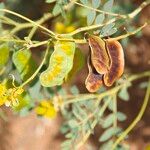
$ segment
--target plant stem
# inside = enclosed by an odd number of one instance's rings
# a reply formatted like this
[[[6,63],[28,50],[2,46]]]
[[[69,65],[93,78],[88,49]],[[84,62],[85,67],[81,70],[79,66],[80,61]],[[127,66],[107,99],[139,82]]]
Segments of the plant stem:
[[[42,29],[54,36],[55,36],[55,33],[41,25],[40,25],[36,22],[35,22],[28,18],[22,15],[6,9],[0,9],[0,12],[4,12],[14,15],[27,21],[30,22],[33,26],[37,26]]]
[[[69,35],[72,36],[81,32],[83,32],[99,28],[106,25],[110,24],[120,19],[121,18],[115,17],[117,18],[114,18],[105,23],[101,24],[93,25],[87,27],[83,27],[79,28],[72,32],[65,35]],[[143,8],[144,8],[148,5],[150,4],[150,0],[146,0],[148,1],[145,1],[136,9],[132,12],[124,16],[127,16],[123,19],[130,19],[134,18],[137,14],[141,12]]]
[[[75,4],[83,7],[97,12],[105,14],[112,16],[123,18],[126,18],[126,15],[123,15],[115,13],[107,12],[102,10],[96,9],[92,7],[82,4],[78,2],[74,2]]]
[[[113,127],[116,128],[117,126],[117,98],[116,94],[114,95],[113,96],[113,108],[114,120]]]
[[[145,24],[135,30],[131,32],[129,32],[126,34],[116,37],[107,39],[107,41],[109,41],[120,40],[133,35],[137,33],[143,29],[143,28],[147,26],[147,23],[145,23]],[[84,39],[68,39],[61,37],[62,38],[58,37],[55,37],[55,39],[62,41],[72,41],[79,44],[84,44],[88,42]]]
[[[141,119],[146,109],[148,102],[150,98],[150,78],[149,81],[147,89],[144,100],[143,104],[140,111],[139,112],[139,113],[135,119],[134,120],[129,126],[119,137],[112,146],[112,150],[115,150],[116,147],[126,136],[136,125]]]
[[[111,89],[100,94],[80,94],[77,96],[72,97],[71,99],[66,99],[68,100],[64,101],[63,105],[67,105],[73,103],[81,101],[83,101],[91,99],[101,99],[107,96],[113,95],[114,94],[118,92],[123,86],[127,85],[131,82],[138,79],[146,77],[150,77],[150,71],[146,71],[144,72],[139,74],[131,75],[128,79],[128,80],[123,83],[122,84],[115,87]],[[65,99],[65,95],[63,98]]]
[[[81,142],[78,143],[76,147],[78,150],[83,144],[84,146],[84,144],[87,140],[91,133],[91,129],[90,131],[89,129],[82,139]],[[108,105],[110,101],[110,99],[106,101],[105,101],[102,107],[99,111],[98,113],[99,115],[99,119],[103,114],[105,110],[106,110]],[[91,128],[94,129],[97,124],[98,120],[96,118],[91,125]]]
[[[131,36],[142,30],[143,28],[147,26],[147,23],[145,23],[145,24],[135,30],[131,32],[129,32],[126,34],[113,38],[107,39],[107,41],[120,40],[125,38],[129,36]]]

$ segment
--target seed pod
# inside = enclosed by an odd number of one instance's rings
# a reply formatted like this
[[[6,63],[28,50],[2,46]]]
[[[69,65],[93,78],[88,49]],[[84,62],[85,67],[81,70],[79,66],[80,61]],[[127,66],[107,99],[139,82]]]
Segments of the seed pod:
[[[110,69],[109,69],[108,73],[104,74],[104,78],[103,79],[106,86],[111,86],[115,81],[116,80],[123,74],[124,68],[124,56],[123,49],[121,45],[118,41],[107,41],[106,39],[106,47],[111,61],[110,65]]]
[[[92,64],[91,65],[91,60],[89,56],[88,59],[88,65],[89,73],[86,79],[85,83],[86,87],[89,92],[96,92],[100,87],[103,83],[102,80],[102,75],[98,73],[97,72],[94,68]]]
[[[94,67],[98,73],[103,74],[107,73],[109,69],[110,63],[110,59],[108,55],[108,52],[107,52],[105,43],[100,37],[92,35],[91,36],[90,34],[88,39],[91,50],[91,60]]]

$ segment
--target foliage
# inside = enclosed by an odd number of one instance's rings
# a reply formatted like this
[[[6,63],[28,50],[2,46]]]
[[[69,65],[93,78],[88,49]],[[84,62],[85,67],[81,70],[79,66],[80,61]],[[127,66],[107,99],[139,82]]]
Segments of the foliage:
[[[119,5],[113,6],[114,0],[82,0],[78,1],[60,0],[45,0],[46,4],[52,8],[38,20],[34,21],[18,13],[3,8],[5,7],[4,3],[0,3],[0,27],[1,33],[0,42],[0,105],[10,106],[14,112],[23,116],[28,114],[30,111],[34,111],[38,116],[42,116],[48,118],[53,118],[57,116],[57,113],[61,113],[64,118],[64,122],[61,128],[61,132],[65,135],[66,139],[62,145],[62,149],[67,150],[80,148],[94,132],[95,126],[101,126],[104,130],[98,139],[103,145],[99,148],[103,150],[112,149],[122,149],[126,150],[130,148],[121,142],[133,128],[141,118],[147,105],[150,94],[150,83],[146,81],[140,84],[140,88],[147,88],[142,107],[138,115],[128,128],[124,131],[119,127],[118,122],[122,122],[126,120],[127,116],[117,108],[118,100],[128,101],[130,98],[128,88],[132,85],[131,82],[137,79],[150,76],[150,72],[148,71],[138,74],[129,76],[125,80],[121,76],[124,71],[124,54],[122,45],[117,41],[127,39],[128,37],[141,31],[148,23],[123,35],[120,27],[131,23],[134,18],[140,13],[142,9],[150,3],[149,0],[145,1],[137,8],[131,11],[127,11],[127,14],[117,11],[121,6]],[[85,82],[85,86],[90,93],[81,94],[76,85],[71,85],[74,78],[76,78],[78,72],[86,66],[85,59],[85,52],[86,48],[82,47],[82,44],[89,46],[90,50],[88,54],[88,65],[89,73]],[[50,25],[55,27],[51,30],[41,25],[52,18],[55,21]],[[34,52],[34,49],[40,50],[40,46],[45,49],[45,54],[38,51]],[[46,34],[46,40],[41,38],[42,33]],[[42,31],[39,37],[38,28]],[[18,18],[24,21],[16,21]],[[20,31],[23,31],[20,37]],[[11,74],[11,81],[9,78]]]

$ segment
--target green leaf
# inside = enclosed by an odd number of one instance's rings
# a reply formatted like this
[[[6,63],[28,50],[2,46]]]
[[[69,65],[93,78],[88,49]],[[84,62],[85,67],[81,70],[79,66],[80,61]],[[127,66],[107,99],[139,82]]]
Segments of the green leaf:
[[[113,124],[115,118],[114,114],[111,114],[109,115],[105,118],[103,124],[102,122],[102,127],[105,128],[107,128]]]
[[[127,117],[124,113],[120,112],[117,112],[117,117],[119,121],[124,121],[128,118]]]
[[[8,44],[4,43],[5,44],[1,44],[0,47],[0,68],[1,68],[8,62],[9,56],[9,51],[10,53],[9,49]]]
[[[57,4],[57,2],[53,9],[52,13],[55,17],[57,15],[62,11],[61,8],[60,4]]]
[[[32,87],[31,85],[28,89],[30,95],[33,100],[38,100],[43,99],[45,95],[43,97],[43,93],[41,93],[40,89],[41,91],[41,85],[39,80],[33,84],[32,83]],[[50,97],[50,94],[49,95]]]
[[[115,26],[115,23],[111,23],[113,24],[109,24],[105,26],[101,29],[101,32],[100,32],[103,37],[105,36],[109,36],[115,33],[116,33],[117,29],[113,26]]]
[[[78,122],[76,120],[72,119],[73,120],[69,120],[68,124],[71,128],[75,128],[78,127]]]
[[[120,98],[125,101],[128,101],[129,99],[129,94],[127,90],[127,87],[123,87],[119,92],[118,94],[119,98]]]
[[[95,24],[102,24],[105,18],[105,15],[104,14],[101,14],[97,15],[97,16],[95,20]]]
[[[28,113],[26,113],[27,111],[28,110],[29,112],[29,109],[33,106],[33,102],[32,104],[31,99],[29,95],[25,92],[18,97],[19,103],[19,105],[18,106],[14,106],[13,109],[14,111],[22,113],[20,114],[24,116]],[[26,110],[26,112],[24,111]]]
[[[87,25],[91,25],[94,21],[96,16],[96,12],[91,10],[89,12],[88,10],[87,19]]]
[[[0,4],[0,9],[4,9],[5,7],[5,5],[2,1]],[[5,13],[1,11],[0,14],[0,16],[3,16],[4,14]]]
[[[50,58],[49,65],[49,66],[40,76],[40,81],[42,85],[46,87],[50,87],[62,84],[65,78],[68,74],[72,68],[73,64],[73,60],[75,51],[75,44],[74,42],[70,42],[58,41],[55,43],[54,50]]]
[[[142,82],[141,84],[140,82],[139,88],[143,89],[147,87],[148,86],[148,82]]]
[[[92,5],[94,8],[98,8],[100,6],[101,0],[92,0]]]
[[[80,0],[82,4],[83,3],[85,5],[89,4],[88,3],[88,0]]]
[[[57,0],[46,0],[46,3],[52,3],[56,1]]]
[[[112,97],[110,97],[111,101],[109,102],[108,109],[111,111],[113,111],[113,101]]]
[[[72,86],[70,90],[73,95],[75,95],[79,94],[79,90],[78,90],[77,86],[73,85],[75,86]]]
[[[18,71],[20,75],[23,80],[27,80],[35,71],[36,69],[36,65],[32,58],[30,50],[20,50],[18,51],[13,54],[13,62]]]
[[[109,0],[104,4],[103,9],[104,11],[109,12],[112,10],[112,5],[113,7],[114,0]]]
[[[113,136],[119,133],[121,130],[120,128],[116,128],[112,127],[108,129],[104,131],[104,132],[101,136],[99,140],[101,142],[103,142],[109,139]]]

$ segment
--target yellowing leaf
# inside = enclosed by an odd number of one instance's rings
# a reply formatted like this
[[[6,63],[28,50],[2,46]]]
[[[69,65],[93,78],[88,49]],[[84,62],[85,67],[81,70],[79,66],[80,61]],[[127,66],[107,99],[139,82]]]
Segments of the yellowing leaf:
[[[30,50],[20,50],[16,52],[13,54],[13,62],[15,65],[17,69],[20,74],[22,79],[25,80],[29,78],[35,71],[36,69],[36,65],[32,58]]]
[[[0,47],[0,68],[4,66],[7,62],[9,58],[9,48],[7,44],[5,43],[3,44],[1,44]]]
[[[71,70],[73,65],[73,61],[75,50],[75,43],[73,42],[63,42],[57,41],[55,44],[54,48],[54,52],[52,54],[50,58],[49,65],[48,69],[43,72],[40,76],[40,81],[42,85],[46,87],[50,87],[62,84],[64,79],[70,71]]]

